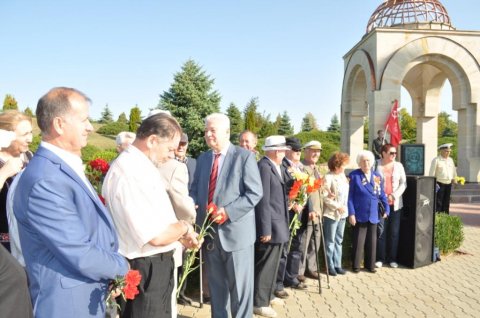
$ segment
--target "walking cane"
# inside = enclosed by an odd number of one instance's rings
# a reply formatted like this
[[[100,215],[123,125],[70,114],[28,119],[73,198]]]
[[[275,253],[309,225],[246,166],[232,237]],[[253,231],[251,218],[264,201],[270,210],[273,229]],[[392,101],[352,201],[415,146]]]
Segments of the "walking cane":
[[[320,272],[319,262],[318,245],[315,234],[316,232],[316,225],[312,219],[311,221],[313,229],[314,247],[315,247],[316,255],[316,263],[318,276],[319,290],[319,294],[322,294],[321,279],[319,272]],[[328,274],[328,268],[327,270],[327,276]]]
[[[200,248],[199,253],[199,267],[200,273],[199,277],[200,291],[200,298],[199,300],[200,308],[203,308],[203,274],[202,276],[203,270],[203,259],[202,254],[203,256],[202,249],[203,248]]]
[[[323,226],[320,226],[320,231],[322,243],[323,248],[323,252],[324,256],[325,264],[327,279],[327,288],[330,289],[329,275],[329,271],[327,259],[325,243],[324,237]]]

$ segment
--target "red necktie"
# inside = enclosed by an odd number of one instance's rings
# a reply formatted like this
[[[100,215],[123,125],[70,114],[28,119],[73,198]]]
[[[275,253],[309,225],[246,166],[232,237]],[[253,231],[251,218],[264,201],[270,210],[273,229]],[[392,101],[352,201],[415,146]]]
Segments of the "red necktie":
[[[211,171],[209,183],[208,202],[209,205],[213,200],[216,184],[218,173],[218,168],[219,158],[221,154],[220,153],[218,154],[214,154],[214,160]]]

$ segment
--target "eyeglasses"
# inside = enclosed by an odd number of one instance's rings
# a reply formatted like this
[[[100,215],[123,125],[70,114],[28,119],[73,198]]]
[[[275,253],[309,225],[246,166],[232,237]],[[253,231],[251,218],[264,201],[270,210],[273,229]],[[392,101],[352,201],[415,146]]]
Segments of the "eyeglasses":
[[[389,152],[390,155],[396,155],[398,153],[396,152]]]

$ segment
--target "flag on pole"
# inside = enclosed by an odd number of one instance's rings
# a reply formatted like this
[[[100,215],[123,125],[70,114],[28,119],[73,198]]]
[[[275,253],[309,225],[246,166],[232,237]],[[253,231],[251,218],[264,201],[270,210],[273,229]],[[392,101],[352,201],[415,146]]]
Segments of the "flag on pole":
[[[398,100],[395,100],[392,108],[385,125],[385,131],[388,131],[390,135],[390,143],[394,146],[396,147],[400,142],[402,138],[398,116]]]

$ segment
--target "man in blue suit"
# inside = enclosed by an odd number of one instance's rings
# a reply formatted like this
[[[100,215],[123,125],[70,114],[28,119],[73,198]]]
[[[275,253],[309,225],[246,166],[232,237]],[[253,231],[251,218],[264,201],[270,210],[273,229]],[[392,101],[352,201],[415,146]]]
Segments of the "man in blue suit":
[[[81,150],[87,143],[88,134],[94,129],[89,121],[89,98],[75,89],[60,87],[51,90],[39,100],[36,111],[37,120],[42,133],[42,141],[38,150],[19,180],[14,200],[14,212],[18,222],[21,245],[25,259],[35,317],[105,317],[105,302],[109,281],[117,276],[123,276],[128,270],[128,263],[118,252],[118,243],[114,225],[108,212],[84,174],[81,158]]]
[[[198,206],[197,217],[197,224],[202,224],[206,216],[206,207],[211,201],[217,205],[220,219],[214,227],[213,239],[207,238],[203,244],[204,248],[212,309],[212,317],[229,317],[229,311],[232,317],[251,317],[253,310],[254,244],[256,239],[254,207],[262,197],[262,186],[254,153],[230,144],[230,124],[229,119],[226,115],[215,113],[206,117],[205,140],[211,150],[201,154],[197,160],[197,167],[192,187],[191,194]]]

